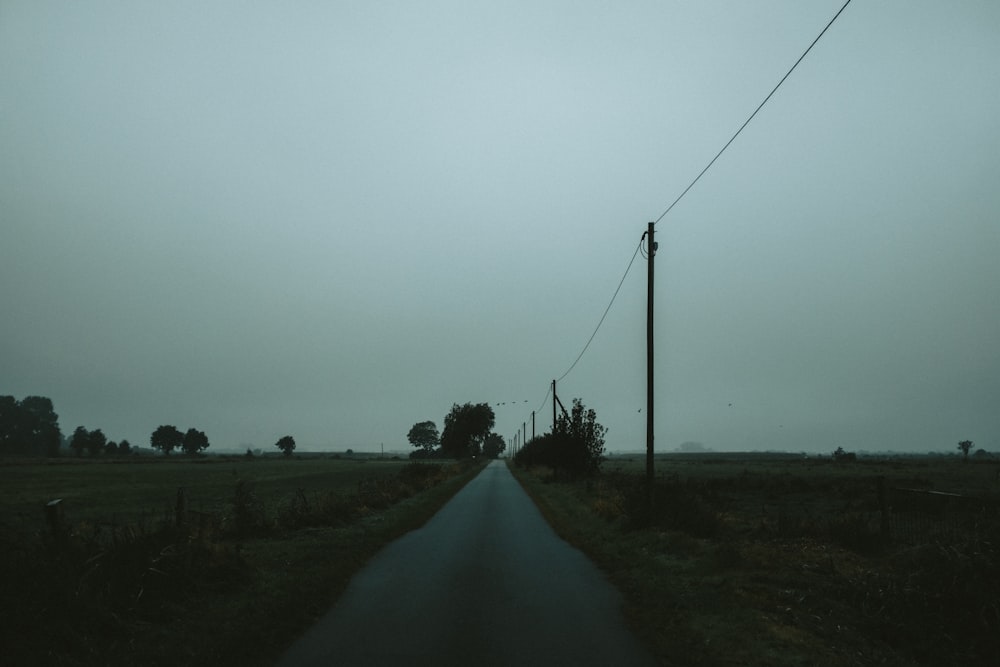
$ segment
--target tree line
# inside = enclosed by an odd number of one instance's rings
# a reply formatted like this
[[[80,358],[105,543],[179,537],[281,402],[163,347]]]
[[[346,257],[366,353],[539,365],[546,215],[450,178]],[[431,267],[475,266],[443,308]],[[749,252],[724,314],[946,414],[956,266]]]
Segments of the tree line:
[[[445,417],[443,430],[440,434],[434,421],[425,421],[414,424],[407,436],[410,443],[417,449],[409,456],[413,459],[438,458],[463,459],[482,455],[491,458],[498,458],[507,447],[503,436],[492,432],[495,422],[495,413],[488,403],[467,403],[460,405],[456,403]]]
[[[514,458],[515,464],[526,467],[541,465],[549,466],[555,475],[572,477],[597,473],[604,457],[606,428],[596,421],[596,411],[587,409],[579,398],[574,398],[571,411],[559,416],[552,431],[532,439],[519,449]],[[414,424],[406,436],[415,449],[410,458],[467,458],[481,455],[496,459],[507,449],[504,437],[492,432],[496,416],[488,403],[468,404],[463,405],[455,404],[444,418],[444,430],[440,434],[434,421],[424,421]]]

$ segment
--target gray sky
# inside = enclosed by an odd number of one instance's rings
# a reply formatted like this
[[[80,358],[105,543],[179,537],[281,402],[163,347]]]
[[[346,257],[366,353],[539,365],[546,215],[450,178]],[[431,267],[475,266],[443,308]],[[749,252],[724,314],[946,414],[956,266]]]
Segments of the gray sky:
[[[538,430],[552,418],[547,384],[568,369],[593,331],[645,230],[707,164],[839,9],[842,0],[750,2],[60,2],[0,0],[0,394],[51,396],[65,434],[81,424],[142,446],[160,423],[206,430],[214,448],[268,446],[290,433],[303,449],[409,449],[404,435],[415,421],[442,419],[454,402],[497,402],[497,431],[508,437],[540,406]],[[847,10],[717,163],[656,228],[656,445],[663,452],[693,440],[717,450],[951,450],[960,439],[1000,451],[1000,84],[1000,4],[994,1],[858,1]],[[609,429],[609,450],[645,448],[645,261],[639,256],[588,352],[558,387],[565,402],[578,395]]]

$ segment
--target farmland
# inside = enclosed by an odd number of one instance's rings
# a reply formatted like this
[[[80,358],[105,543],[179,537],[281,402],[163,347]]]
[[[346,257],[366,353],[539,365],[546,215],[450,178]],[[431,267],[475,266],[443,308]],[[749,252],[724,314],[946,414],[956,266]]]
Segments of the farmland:
[[[634,626],[665,664],[878,665],[996,664],[1000,656],[1000,574],[1000,489],[996,465],[944,457],[863,458],[851,461],[766,454],[696,454],[659,457],[656,462],[655,506],[651,514],[647,509],[642,457],[609,459],[600,477],[572,483],[552,483],[546,470],[517,471],[519,478],[560,533],[595,559],[623,591]]]
[[[57,459],[45,463],[16,460],[0,464],[0,569],[0,604],[9,614],[0,632],[9,664],[91,665],[142,664],[270,664],[284,647],[330,606],[353,573],[384,544],[427,521],[479,468],[455,463],[413,464],[405,461],[307,456],[290,458],[254,457],[153,458],[116,462]],[[43,507],[59,498],[57,520],[47,523]]]

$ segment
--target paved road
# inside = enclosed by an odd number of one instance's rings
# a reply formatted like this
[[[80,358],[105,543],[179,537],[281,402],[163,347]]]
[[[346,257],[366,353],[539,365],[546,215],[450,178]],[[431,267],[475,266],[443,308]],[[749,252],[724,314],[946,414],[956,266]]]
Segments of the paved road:
[[[425,525],[390,544],[355,576],[336,605],[283,656],[280,667],[311,665],[405,666],[434,665],[506,666],[555,665],[653,665],[653,661],[626,629],[619,608],[619,594],[588,559],[554,533],[502,461],[492,462]]]

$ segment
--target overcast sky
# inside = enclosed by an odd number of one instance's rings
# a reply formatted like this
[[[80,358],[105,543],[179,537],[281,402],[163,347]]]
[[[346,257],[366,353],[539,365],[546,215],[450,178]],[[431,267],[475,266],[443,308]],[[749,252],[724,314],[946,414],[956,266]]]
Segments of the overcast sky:
[[[63,2],[0,0],[0,394],[50,396],[66,435],[79,425],[143,446],[160,423],[206,430],[213,448],[270,447],[290,433],[302,449],[409,450],[405,435],[415,421],[442,421],[453,403],[494,403],[498,432],[509,438],[538,408],[538,432],[551,423],[548,383],[566,373],[594,330],[646,229],[709,162],[841,7],[842,0],[746,2]],[[953,450],[960,439],[1000,451],[1000,2],[858,1],[849,6],[745,131],[656,228],[656,448],[666,452],[692,440],[716,450]],[[558,387],[562,400],[580,396],[608,428],[609,450],[644,450],[646,262],[640,253],[590,348]]]

